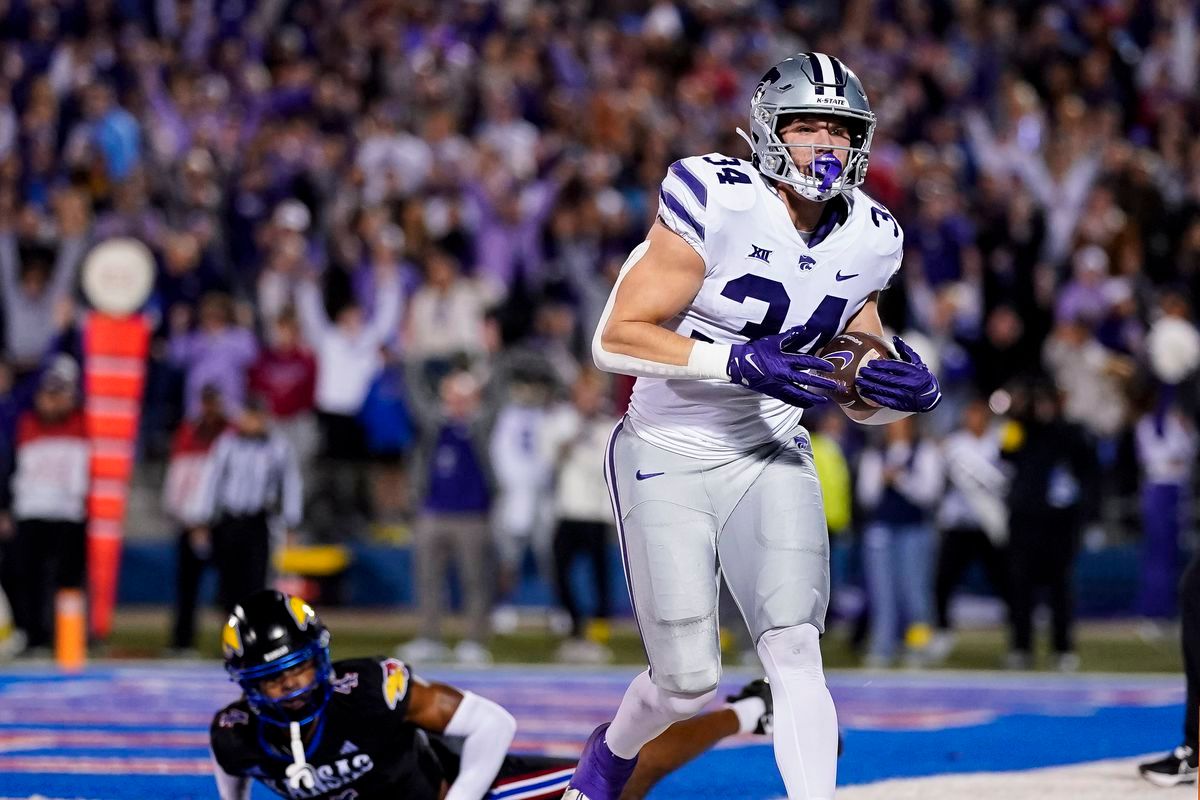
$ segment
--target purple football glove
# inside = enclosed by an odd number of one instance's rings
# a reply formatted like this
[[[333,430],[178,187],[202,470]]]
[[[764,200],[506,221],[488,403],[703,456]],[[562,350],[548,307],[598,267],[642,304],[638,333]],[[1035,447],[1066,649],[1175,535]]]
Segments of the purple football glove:
[[[832,363],[819,357],[788,351],[797,348],[816,337],[806,333],[804,326],[798,326],[782,333],[759,338],[744,344],[732,344],[727,367],[731,382],[739,384],[797,407],[808,408],[827,401],[827,396],[811,390],[816,389],[831,392],[836,391],[838,385],[831,379],[805,371],[813,369],[828,372],[835,370]]]
[[[930,411],[937,406],[941,399],[940,386],[936,377],[913,349],[899,337],[895,335],[894,342],[901,360],[873,359],[860,369],[855,382],[859,395],[880,405],[895,410],[918,413]]]

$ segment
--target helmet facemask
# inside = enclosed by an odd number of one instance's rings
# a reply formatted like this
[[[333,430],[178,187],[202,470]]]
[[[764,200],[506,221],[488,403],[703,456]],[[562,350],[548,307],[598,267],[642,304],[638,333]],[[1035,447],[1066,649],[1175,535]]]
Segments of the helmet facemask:
[[[325,644],[319,642],[289,654],[272,663],[240,670],[231,667],[227,668],[232,678],[240,685],[251,708],[264,722],[285,728],[293,722],[303,725],[312,721],[320,715],[328,703],[332,692],[332,669],[327,640]],[[311,661],[315,673],[314,680],[309,684],[280,697],[271,698],[262,689],[263,681],[277,676],[289,669],[300,666]],[[293,705],[298,699],[304,702]]]
[[[755,103],[752,108],[751,137],[755,165],[765,177],[788,184],[801,196],[813,201],[822,202],[859,186],[865,181],[871,144],[875,126],[873,114],[843,110],[836,113],[819,113],[810,108],[791,108]],[[828,118],[843,123],[850,132],[850,145],[808,143],[802,144],[784,143],[778,131],[800,115]]]

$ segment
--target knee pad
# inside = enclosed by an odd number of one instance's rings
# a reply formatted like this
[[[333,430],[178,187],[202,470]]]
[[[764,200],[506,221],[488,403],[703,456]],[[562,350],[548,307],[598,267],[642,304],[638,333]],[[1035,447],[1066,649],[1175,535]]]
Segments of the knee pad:
[[[655,669],[652,673],[652,681],[657,688],[666,694],[683,697],[711,694],[716,691],[721,675],[719,659],[715,664],[693,671],[662,671]]]
[[[760,638],[756,648],[768,672],[777,671],[781,674],[790,671],[822,671],[822,661],[819,642],[820,633],[814,625],[808,623],[790,627],[774,629],[766,632]]]
[[[653,694],[645,700],[654,706],[655,710],[674,720],[683,720],[695,716],[704,710],[716,695],[717,689],[715,685],[708,689],[697,693],[689,693],[669,691],[655,684]]]

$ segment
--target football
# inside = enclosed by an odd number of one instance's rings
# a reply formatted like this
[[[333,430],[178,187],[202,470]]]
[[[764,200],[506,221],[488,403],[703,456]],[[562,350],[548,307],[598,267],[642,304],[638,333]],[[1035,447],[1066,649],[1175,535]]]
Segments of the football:
[[[859,421],[869,417],[879,408],[878,404],[859,396],[854,382],[861,366],[875,359],[892,359],[896,357],[889,343],[880,337],[869,333],[856,332],[841,334],[833,338],[817,353],[835,365],[835,370],[827,375],[839,383],[841,390],[832,396],[850,418]]]

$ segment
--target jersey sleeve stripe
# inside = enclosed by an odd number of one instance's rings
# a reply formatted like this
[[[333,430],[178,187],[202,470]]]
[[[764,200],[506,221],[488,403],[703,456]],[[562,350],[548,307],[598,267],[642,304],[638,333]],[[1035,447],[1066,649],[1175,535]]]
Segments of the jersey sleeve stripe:
[[[682,161],[676,161],[669,168],[670,172],[684,183],[702,207],[706,207],[707,199],[707,190],[703,182],[692,172],[687,167]]]
[[[684,205],[673,195],[661,188],[660,193],[660,201],[678,220],[689,227],[700,242],[704,242],[705,232],[704,226],[695,220]]]

